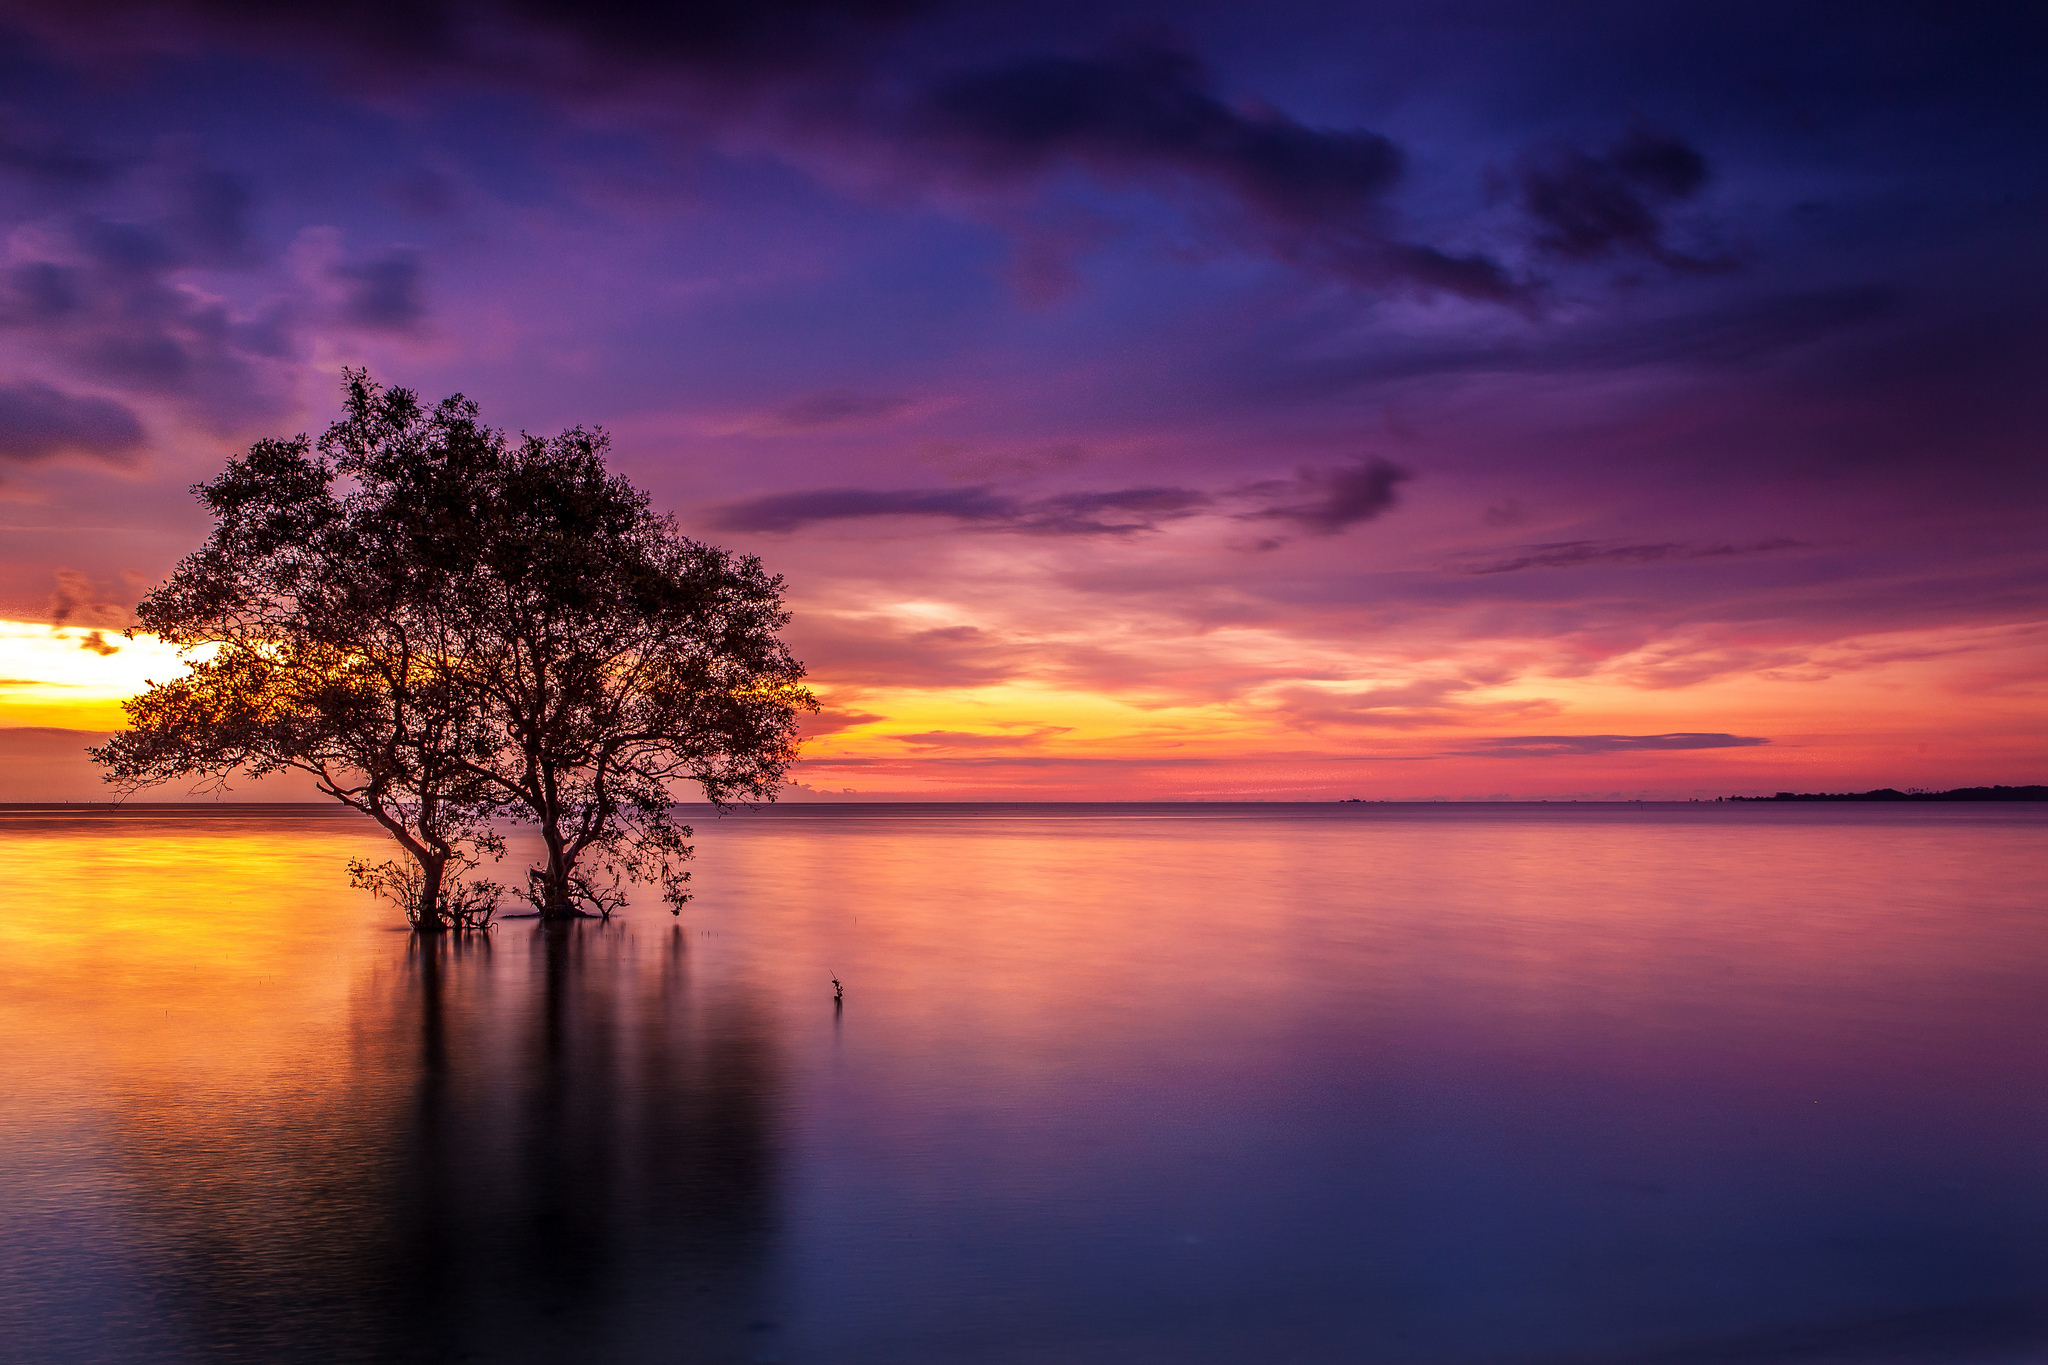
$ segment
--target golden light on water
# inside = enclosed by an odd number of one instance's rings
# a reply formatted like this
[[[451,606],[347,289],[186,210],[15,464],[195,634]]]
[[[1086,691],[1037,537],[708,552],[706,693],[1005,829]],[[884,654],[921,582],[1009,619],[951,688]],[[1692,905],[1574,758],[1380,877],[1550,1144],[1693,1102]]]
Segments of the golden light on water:
[[[1014,1285],[1035,1286],[1046,1313],[1086,1321],[1104,1277],[1162,1333],[1201,1336],[1185,1307],[1194,1290],[1241,1287],[1254,1321],[1268,1320],[1272,1281],[1308,1282],[1331,1266],[1418,1264],[1411,1250],[1445,1237],[1491,1249],[1486,1292],[1573,1304],[1594,1336],[1641,1299],[1646,1260],[1668,1300],[1723,1312],[1733,1285],[1767,1328],[1787,1278],[1845,1314],[1868,1298],[1860,1262],[1823,1237],[1841,1208],[1920,1232],[1970,1288],[2036,1284],[2030,1261],[1967,1261],[2038,1221],[2024,1193],[2041,1105],[2010,1077],[2038,1068],[2042,820],[2034,810],[1705,805],[1674,807],[791,807],[750,815],[695,814],[699,898],[679,921],[648,902],[606,923],[417,940],[388,905],[347,888],[343,863],[389,850],[370,822],[337,811],[218,808],[0,811],[11,892],[0,949],[0,1077],[0,1312],[23,1359],[124,1359],[280,1359],[331,1332],[370,1359],[403,1359],[445,1339],[488,1359],[664,1359],[697,1342],[705,1359],[763,1358],[771,1331],[807,1347],[784,1358],[932,1360],[898,1341],[1015,1334]],[[1358,1277],[1349,1271],[1310,1307],[1355,1321]],[[1936,1294],[1918,1257],[1889,1291],[1910,1307]],[[1469,1279],[1463,1261],[1423,1284],[1430,1303]],[[1925,1231],[1930,1206],[1978,1220]],[[884,1344],[862,1355],[822,1349],[850,1337]]]

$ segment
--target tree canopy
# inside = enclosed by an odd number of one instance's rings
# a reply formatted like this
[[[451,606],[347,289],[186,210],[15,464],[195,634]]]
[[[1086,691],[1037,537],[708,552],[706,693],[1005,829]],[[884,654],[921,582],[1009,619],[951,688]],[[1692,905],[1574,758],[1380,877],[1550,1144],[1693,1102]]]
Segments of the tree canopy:
[[[139,625],[188,651],[188,673],[129,702],[130,729],[93,752],[114,782],[130,789],[171,778],[302,770],[328,795],[369,814],[397,839],[410,863],[355,869],[359,882],[397,891],[423,929],[477,919],[498,888],[462,877],[501,846],[493,821],[527,822],[537,829],[545,857],[517,890],[546,918],[611,911],[629,880],[656,881],[674,907],[687,899],[688,830],[671,815],[676,786],[694,782],[715,805],[772,800],[796,754],[796,713],[815,705],[778,633],[787,622],[779,580],[757,561],[688,539],[631,484],[605,467],[606,434],[578,427],[552,437],[506,438],[458,394],[428,409],[407,389],[383,389],[358,370],[346,375],[344,416],[319,440],[260,441],[195,493],[217,520],[212,536],[138,607]]]

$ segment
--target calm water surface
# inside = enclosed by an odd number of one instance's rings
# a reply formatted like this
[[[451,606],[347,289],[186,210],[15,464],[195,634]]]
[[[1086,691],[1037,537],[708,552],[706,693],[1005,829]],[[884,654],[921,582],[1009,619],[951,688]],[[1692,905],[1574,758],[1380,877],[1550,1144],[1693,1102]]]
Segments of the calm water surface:
[[[382,847],[371,826],[332,812],[0,813],[0,1357],[20,1361],[950,1362],[2043,1361],[2048,1349],[2048,809],[1646,806],[797,807],[699,822],[698,899],[678,921],[651,898],[611,923],[550,932],[513,920],[489,935],[422,945],[344,881],[343,862]]]

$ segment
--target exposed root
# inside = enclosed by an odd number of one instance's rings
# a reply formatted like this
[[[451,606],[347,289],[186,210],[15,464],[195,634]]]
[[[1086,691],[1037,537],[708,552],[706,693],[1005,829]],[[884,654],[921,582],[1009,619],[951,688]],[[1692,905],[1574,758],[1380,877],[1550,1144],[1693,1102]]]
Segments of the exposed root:
[[[488,930],[494,920],[503,889],[499,884],[479,879],[468,879],[452,871],[445,876],[437,901],[438,917],[425,914],[425,875],[418,863],[389,861],[372,865],[356,859],[347,864],[352,886],[369,891],[395,903],[415,929],[436,928],[464,931]]]

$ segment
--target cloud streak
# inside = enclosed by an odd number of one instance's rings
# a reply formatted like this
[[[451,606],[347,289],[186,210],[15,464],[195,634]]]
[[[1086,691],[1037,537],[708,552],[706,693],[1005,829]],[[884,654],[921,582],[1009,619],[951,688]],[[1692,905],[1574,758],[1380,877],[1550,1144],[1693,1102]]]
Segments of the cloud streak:
[[[1463,699],[1484,685],[1473,680],[1430,678],[1351,691],[1301,686],[1282,688],[1265,698],[1265,711],[1291,726],[1312,729],[1410,729],[1446,726],[1465,726],[1490,720],[1499,723],[1504,717],[1541,715],[1556,709],[1540,699],[1475,704]]]
[[[894,489],[829,488],[768,495],[713,508],[709,522],[720,530],[789,533],[815,524],[897,518],[946,519],[971,529],[1039,535],[1128,536],[1213,510],[1220,498],[1185,487],[1155,486],[1072,492],[1031,499],[1000,492],[991,484],[964,487]],[[1302,468],[1293,478],[1245,484],[1222,495],[1226,501],[1263,503],[1251,511],[1232,514],[1237,520],[1280,522],[1318,536],[1332,536],[1379,517],[1396,505],[1398,485],[1414,477],[1408,470],[1377,458],[1346,465]]]
[[[1165,486],[1063,494],[1033,500],[998,493],[989,485],[960,488],[877,490],[838,488],[770,495],[727,505],[712,512],[712,524],[723,530],[787,533],[824,522],[900,518],[942,518],[975,528],[1038,535],[1123,535],[1156,530],[1161,523],[1192,515],[1212,502],[1208,496],[1192,490]]]
[[[1460,566],[1458,571],[1472,575],[1489,575],[1517,572],[1533,568],[1565,569],[1600,564],[1642,564],[1673,560],[1716,559],[1812,547],[1806,542],[1780,536],[1746,543],[1719,542],[1703,544],[1684,542],[1637,543],[1581,541],[1548,543],[1521,547],[1521,552],[1496,560]]]
[[[894,740],[919,750],[948,752],[1009,749],[1034,746],[1056,735],[1071,733],[1072,727],[1051,725],[1021,727],[1013,733],[997,733],[938,730],[889,736]]]
[[[1754,747],[1770,744],[1770,739],[1709,732],[1679,732],[1654,735],[1546,735],[1494,737],[1478,741],[1472,748],[1450,751],[1450,755],[1465,757],[1554,757]]]

